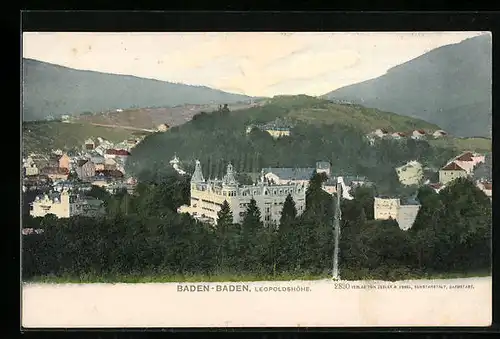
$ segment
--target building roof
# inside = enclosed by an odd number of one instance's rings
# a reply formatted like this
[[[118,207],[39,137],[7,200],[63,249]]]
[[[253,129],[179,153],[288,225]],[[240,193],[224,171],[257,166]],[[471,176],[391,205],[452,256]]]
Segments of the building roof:
[[[78,160],[77,160],[76,164],[79,168],[80,167],[87,163],[88,162],[90,161],[87,159],[80,159]]]
[[[432,183],[428,185],[430,187],[434,189],[439,189],[443,187],[443,184],[439,183]]]
[[[483,183],[483,185],[484,189],[488,190],[492,190],[492,183]]]
[[[465,152],[456,158],[455,160],[462,161],[473,161],[473,156],[474,156],[472,152]]]
[[[311,178],[314,173],[316,169],[314,168],[263,168],[264,174],[272,173],[279,177],[282,180],[307,180],[311,179]]]
[[[449,170],[453,170],[455,171],[459,170],[464,171],[466,170],[464,169],[454,162],[452,162],[442,168],[441,170],[445,170],[445,171]]]
[[[420,134],[426,134],[426,132],[424,130],[420,129],[414,131]]]
[[[69,174],[69,170],[65,168],[55,167],[46,167],[41,170],[41,172],[44,174]]]
[[[106,149],[106,154],[111,155],[125,156],[129,156],[131,154],[127,151],[122,149],[118,150],[114,149],[108,149],[107,151]]]

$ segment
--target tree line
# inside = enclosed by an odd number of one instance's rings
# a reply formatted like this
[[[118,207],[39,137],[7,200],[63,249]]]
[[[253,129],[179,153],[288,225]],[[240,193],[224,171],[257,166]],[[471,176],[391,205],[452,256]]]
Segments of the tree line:
[[[222,109],[211,113],[202,112],[194,116],[192,120],[182,125],[171,128],[168,133],[150,135],[136,147],[127,162],[127,172],[137,175],[155,176],[159,173],[165,174],[170,165],[168,162],[176,155],[187,163],[193,163],[195,159],[200,160],[206,178],[221,178],[229,161],[238,173],[259,173],[263,167],[314,167],[317,161],[330,161],[335,174],[364,176],[376,183],[380,191],[389,194],[397,194],[400,187],[395,168],[413,160],[419,161],[426,167],[438,169],[455,155],[452,149],[431,146],[427,141],[408,138],[399,141],[389,140],[381,140],[371,147],[368,143],[364,132],[354,126],[339,124],[315,125],[294,120],[291,136],[278,139],[259,129],[253,129],[248,135],[245,128],[251,124],[260,124],[287,116],[289,108],[271,105],[267,105],[236,112],[230,112]],[[426,172],[425,175],[435,181],[435,172]]]
[[[89,194],[104,200],[107,208],[107,216],[98,218],[77,217],[58,219],[50,215],[43,218],[24,217],[24,227],[43,228],[45,233],[23,236],[23,280],[46,276],[85,276],[118,278],[125,275],[204,276],[231,276],[248,275],[270,279],[282,276],[293,277],[310,276],[323,277],[331,274],[333,251],[333,218],[335,199],[320,188],[325,176],[316,173],[311,179],[307,190],[305,211],[299,216],[292,197],[288,196],[284,204],[279,226],[265,226],[261,220],[261,212],[253,199],[248,206],[241,223],[234,225],[229,205],[225,203],[219,213],[217,227],[193,219],[189,214],[177,214],[177,207],[190,202],[189,177],[172,175],[156,181],[141,181],[132,195],[124,191],[112,196],[95,186]],[[421,207],[414,225],[409,231],[402,231],[394,220],[373,220],[374,187],[359,187],[353,191],[354,200],[342,200],[341,205],[340,273],[342,279],[380,279],[393,280],[437,274],[469,274],[478,271],[489,271],[491,264],[491,201],[468,179],[460,179],[437,194],[428,188],[420,188],[418,195]]]

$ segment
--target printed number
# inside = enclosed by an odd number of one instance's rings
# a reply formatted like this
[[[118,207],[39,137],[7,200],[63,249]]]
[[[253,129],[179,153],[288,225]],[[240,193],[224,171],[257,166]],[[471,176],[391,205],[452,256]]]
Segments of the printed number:
[[[334,284],[335,289],[350,289],[350,285],[347,283],[335,283],[335,286]]]

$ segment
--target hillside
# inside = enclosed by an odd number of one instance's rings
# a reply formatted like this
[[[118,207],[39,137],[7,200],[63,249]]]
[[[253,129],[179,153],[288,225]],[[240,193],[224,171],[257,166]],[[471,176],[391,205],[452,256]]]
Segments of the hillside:
[[[248,96],[228,93],[206,87],[185,85],[125,75],[116,75],[90,71],[78,70],[29,59],[23,59],[23,117],[25,121],[43,119],[50,115],[56,117],[66,114],[73,115],[87,111],[98,112],[116,109],[122,109],[142,107],[167,107],[187,104],[232,103],[249,100]]]
[[[414,59],[390,69],[386,74],[377,78],[341,88],[329,93],[324,96],[330,99],[346,100],[366,106],[372,107],[422,119],[437,124],[454,135],[467,137],[476,136],[491,136],[492,102],[492,43],[490,34],[464,40],[459,43],[440,47]]]
[[[180,125],[192,119],[194,115],[203,111],[213,111],[218,109],[219,104],[207,104],[203,105],[187,104],[173,107],[153,108],[143,108],[107,111],[102,113],[92,114],[81,114],[75,118],[78,122],[119,126],[128,126],[147,129],[153,129],[160,124],[165,123],[172,127]],[[228,104],[228,107],[233,111],[248,108],[259,103],[257,102],[253,104],[243,103],[238,103]]]
[[[363,175],[389,189],[399,185],[393,168],[408,161],[417,159],[434,168],[439,167],[457,152],[455,143],[431,146],[428,142],[421,142],[410,139],[402,142],[385,141],[374,147],[369,146],[365,139],[366,132],[379,128],[386,128],[397,131],[416,128],[423,129],[439,129],[434,125],[420,120],[357,106],[333,104],[326,100],[303,96],[273,98],[263,106],[228,113],[216,112],[210,114],[200,113],[184,125],[172,128],[167,132],[148,136],[135,149],[127,164],[129,170],[137,175],[157,175],[170,169],[169,161],[175,154],[189,165],[195,159],[199,159],[202,163],[206,177],[222,177],[227,162],[232,162],[237,172],[244,173],[258,173],[262,167],[313,167],[316,161],[327,160],[332,162],[335,173]],[[266,132],[255,130],[247,135],[245,129],[249,124],[270,122],[278,118],[290,120],[293,126],[291,136],[275,140]]]
[[[132,130],[117,128],[110,128],[78,123],[64,123],[55,121],[47,122],[46,121],[24,122],[22,138],[23,146],[23,150],[26,154],[33,153],[48,153],[53,149],[67,150],[81,147],[87,138],[94,138],[101,137],[112,142],[119,142],[134,136],[140,132]]]

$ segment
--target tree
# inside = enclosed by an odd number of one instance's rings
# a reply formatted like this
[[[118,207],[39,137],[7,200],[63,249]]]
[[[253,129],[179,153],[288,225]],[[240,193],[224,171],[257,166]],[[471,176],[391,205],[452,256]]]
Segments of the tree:
[[[252,198],[249,203],[243,217],[242,225],[243,233],[248,236],[255,235],[259,229],[263,228],[263,224],[261,220],[261,213],[257,205],[256,201]]]
[[[280,219],[280,230],[284,230],[288,228],[290,225],[295,219],[297,215],[297,211],[295,203],[291,195],[289,194],[288,194],[283,205],[283,206]]]
[[[227,201],[228,200],[224,200],[224,201],[221,208],[217,213],[217,230],[222,234],[224,234],[229,226],[233,223],[233,214]]]

